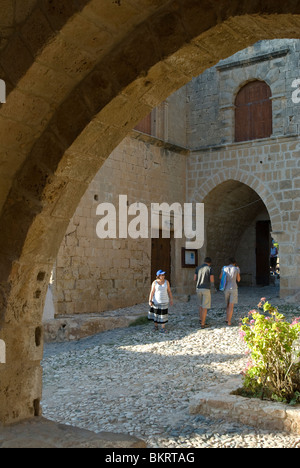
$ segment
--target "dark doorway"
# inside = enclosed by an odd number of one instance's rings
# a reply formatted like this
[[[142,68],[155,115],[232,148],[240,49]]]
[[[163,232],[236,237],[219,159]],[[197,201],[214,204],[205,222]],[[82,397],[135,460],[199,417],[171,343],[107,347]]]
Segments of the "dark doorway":
[[[171,238],[162,238],[162,231],[160,231],[160,238],[152,238],[151,262],[151,282],[155,280],[156,276],[156,272],[160,269],[164,270],[166,273],[166,277],[171,284],[170,278],[171,274]]]
[[[258,221],[256,224],[256,284],[265,286],[270,284],[270,221]]]

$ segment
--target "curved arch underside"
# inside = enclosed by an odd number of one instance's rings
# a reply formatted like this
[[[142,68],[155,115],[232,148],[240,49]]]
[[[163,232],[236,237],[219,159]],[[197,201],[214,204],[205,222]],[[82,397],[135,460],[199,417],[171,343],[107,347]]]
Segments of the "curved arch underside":
[[[1,175],[0,198],[0,250],[1,254],[0,277],[0,320],[3,327],[1,333],[7,341],[8,364],[2,385],[12,389],[5,400],[0,403],[0,421],[18,420],[32,415],[32,401],[37,399],[41,385],[39,362],[42,352],[41,347],[34,344],[34,337],[41,321],[42,309],[51,269],[67,225],[88,185],[110,153],[138,122],[170,94],[219,61],[262,39],[300,38],[300,4],[292,0],[282,1],[175,0],[141,0],[119,1],[77,0],[73,2],[26,0],[12,3],[3,14],[2,26],[4,38],[0,51],[0,72],[7,85],[7,102],[0,107],[0,171]],[[22,377],[15,380],[22,366]],[[23,337],[17,343],[12,336]]]

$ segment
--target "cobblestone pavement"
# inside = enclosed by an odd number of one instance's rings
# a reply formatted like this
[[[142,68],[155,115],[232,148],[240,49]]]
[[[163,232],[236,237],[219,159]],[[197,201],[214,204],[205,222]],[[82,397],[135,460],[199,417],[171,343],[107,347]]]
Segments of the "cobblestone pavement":
[[[191,301],[186,303],[176,303],[171,309],[166,335],[153,331],[153,323],[109,331],[75,342],[45,344],[43,365],[44,373],[43,416],[49,419],[98,432],[102,431],[128,433],[145,440],[149,448],[220,447],[300,447],[300,436],[283,433],[272,433],[240,424],[189,414],[189,400],[195,393],[217,383],[221,385],[233,375],[239,374],[246,365],[245,346],[238,336],[239,320],[256,306],[262,296],[266,297],[271,303],[280,305],[280,311],[289,318],[300,315],[300,305],[287,305],[278,296],[278,287],[272,286],[263,288],[240,288],[239,306],[235,310],[233,326],[229,328],[225,322],[223,294],[219,292],[213,295],[213,307],[208,316],[208,328],[202,330],[199,325],[196,297],[192,296]],[[119,311],[127,314],[132,310],[141,309],[147,316],[147,303]]]

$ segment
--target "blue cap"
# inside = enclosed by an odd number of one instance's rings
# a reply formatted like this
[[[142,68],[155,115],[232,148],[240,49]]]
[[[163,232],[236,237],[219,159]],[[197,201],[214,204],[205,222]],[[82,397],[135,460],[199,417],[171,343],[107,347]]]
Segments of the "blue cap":
[[[156,274],[156,276],[164,275],[166,272],[162,270],[158,270]]]

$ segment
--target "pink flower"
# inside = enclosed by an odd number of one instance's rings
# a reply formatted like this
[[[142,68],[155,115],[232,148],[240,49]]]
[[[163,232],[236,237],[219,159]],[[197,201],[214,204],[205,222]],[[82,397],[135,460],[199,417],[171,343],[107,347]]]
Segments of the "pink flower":
[[[249,311],[248,315],[250,316],[251,315],[257,312],[256,311],[254,308],[253,310]]]
[[[264,296],[262,299],[261,297],[259,304],[258,303],[258,308],[264,307],[263,306],[263,305],[266,300],[266,299]]]
[[[250,361],[248,361],[244,370],[242,372],[241,370],[241,375],[245,376],[249,370],[253,367],[253,363],[250,359]]]
[[[298,324],[300,321],[300,317],[296,318],[295,318],[291,324],[291,326]]]

